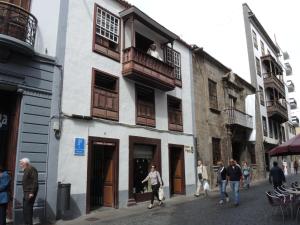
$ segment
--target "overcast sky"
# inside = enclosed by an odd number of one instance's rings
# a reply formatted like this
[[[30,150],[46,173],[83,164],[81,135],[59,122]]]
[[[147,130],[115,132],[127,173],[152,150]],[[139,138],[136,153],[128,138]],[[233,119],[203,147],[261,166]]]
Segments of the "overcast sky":
[[[242,5],[245,1],[241,0],[231,0],[227,1],[221,0],[187,0],[181,1],[177,0],[129,0],[129,2],[135,5],[155,20],[178,35],[190,44],[196,44],[216,58],[246,80],[250,81],[246,41],[244,25]],[[288,52],[290,56],[290,63],[293,69],[293,79],[298,93],[293,94],[298,99],[298,109],[300,106],[300,32],[300,0],[248,0],[247,3],[273,40],[275,35],[278,43],[283,50]],[[300,111],[297,112],[299,119],[300,117]]]

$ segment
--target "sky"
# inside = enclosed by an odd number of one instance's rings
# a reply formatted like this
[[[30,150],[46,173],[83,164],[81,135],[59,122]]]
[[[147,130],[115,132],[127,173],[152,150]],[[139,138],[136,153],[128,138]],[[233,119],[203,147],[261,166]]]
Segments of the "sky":
[[[272,39],[277,41],[283,51],[287,51],[290,56],[290,63],[293,69],[293,74],[291,77],[295,84],[295,92],[288,96],[297,98],[298,108],[300,108],[300,17],[299,8],[300,10],[300,0],[250,0],[246,1],[242,0],[186,0],[182,1],[176,0],[128,0],[137,7],[161,24],[178,35],[184,40],[190,44],[195,44],[206,51],[240,76],[250,82],[250,76],[245,33],[242,4],[246,2],[252,10]],[[296,114],[300,120],[300,110],[297,110]]]

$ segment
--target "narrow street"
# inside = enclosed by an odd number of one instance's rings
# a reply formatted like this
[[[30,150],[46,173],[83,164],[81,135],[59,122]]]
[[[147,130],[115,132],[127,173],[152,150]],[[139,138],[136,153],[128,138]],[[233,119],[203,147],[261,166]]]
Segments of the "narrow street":
[[[97,212],[84,218],[66,223],[60,223],[58,224],[86,225],[84,224],[99,225],[132,225],[136,224],[151,225],[192,225],[196,224],[215,225],[282,225],[282,218],[278,210],[272,217],[272,210],[265,196],[265,191],[273,189],[266,181],[261,184],[254,186],[249,190],[241,190],[241,203],[239,207],[235,208],[232,202],[220,206],[218,203],[218,196],[212,192],[208,198],[203,197],[199,198],[186,197],[185,199],[180,197],[176,200],[167,201],[164,207],[157,207],[151,210],[145,209],[146,205],[136,207],[132,208],[110,211]],[[300,176],[288,177],[288,184],[296,180],[300,180]],[[297,224],[296,220],[292,220],[288,217],[285,224],[292,225]]]

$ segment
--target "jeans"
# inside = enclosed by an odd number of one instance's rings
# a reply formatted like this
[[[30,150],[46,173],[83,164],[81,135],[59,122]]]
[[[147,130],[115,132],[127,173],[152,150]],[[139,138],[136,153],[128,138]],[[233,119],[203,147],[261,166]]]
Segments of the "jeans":
[[[0,225],[6,225],[6,216],[7,204],[0,204]]]
[[[243,178],[244,176],[244,187],[249,188],[250,188],[250,175],[246,175],[246,177],[244,174]]]
[[[226,196],[227,198],[228,196],[228,195],[226,191],[227,184],[227,180],[222,180],[219,184],[220,197],[222,201],[223,200],[224,202]]]
[[[152,188],[151,203],[152,205],[154,202],[154,198],[156,197],[158,201],[160,201],[158,192],[160,187],[160,185],[158,184],[154,185],[152,185],[151,188]]]
[[[240,200],[239,191],[240,182],[238,181],[230,181],[230,185],[233,193],[234,194],[235,204],[239,204]]]

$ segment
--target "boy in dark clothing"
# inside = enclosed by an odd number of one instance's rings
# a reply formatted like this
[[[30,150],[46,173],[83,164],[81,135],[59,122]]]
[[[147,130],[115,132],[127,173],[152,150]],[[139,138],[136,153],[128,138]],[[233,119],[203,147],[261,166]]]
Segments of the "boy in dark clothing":
[[[270,184],[273,184],[274,189],[275,189],[280,186],[282,186],[283,182],[286,182],[285,176],[282,169],[279,166],[278,168],[278,164],[275,160],[273,163],[273,167],[270,172],[269,176],[269,180]]]
[[[234,193],[235,201],[235,206],[238,206],[240,202],[239,190],[240,182],[242,178],[242,174],[240,166],[237,165],[235,160],[232,159],[231,158],[229,167],[227,169],[227,179],[229,180],[232,191]]]
[[[229,202],[229,198],[227,192],[226,193],[227,181],[227,170],[224,166],[223,162],[221,161],[219,161],[218,164],[219,167],[217,173],[217,185],[219,186],[220,194],[220,199],[221,197],[219,204],[223,204],[226,197],[226,202]]]

